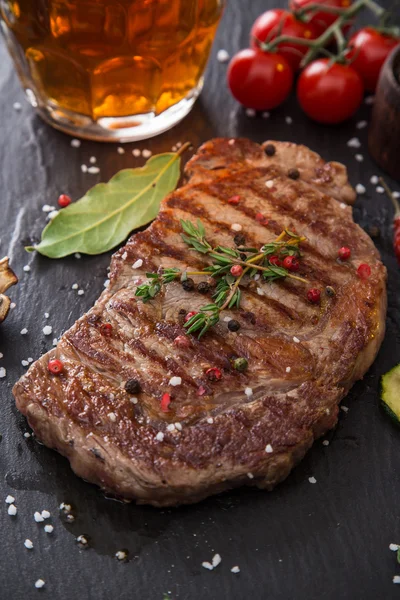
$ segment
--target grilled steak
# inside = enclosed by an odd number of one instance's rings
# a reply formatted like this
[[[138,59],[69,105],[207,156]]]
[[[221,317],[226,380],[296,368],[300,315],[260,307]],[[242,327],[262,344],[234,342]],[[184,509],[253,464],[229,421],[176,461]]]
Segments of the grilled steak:
[[[327,163],[305,147],[279,142],[266,142],[263,147],[246,140],[215,139],[205,144],[186,166],[190,182],[165,198],[157,220],[145,231],[134,235],[111,259],[110,284],[93,307],[62,338],[57,347],[34,363],[13,389],[18,407],[42,442],[67,456],[76,474],[120,496],[159,506],[189,503],[236,486],[249,485],[270,489],[285,478],[315,440],[337,423],[338,404],[356,380],[362,377],[373,361],[383,338],[386,303],[386,271],[371,240],[353,221],[349,205],[356,197],[347,180],[345,167],[337,163]],[[190,335],[184,347],[174,344],[175,337],[185,336],[182,314],[205,305],[205,296],[195,291],[185,291],[178,282],[168,284],[153,301],[145,304],[134,294],[146,273],[163,267],[202,268],[208,259],[188,249],[181,238],[181,219],[203,222],[210,244],[232,246],[238,223],[248,245],[258,247],[275,238],[286,227],[306,236],[299,274],[308,279],[309,285],[288,278],[265,284],[262,280],[245,282],[240,310],[224,311],[220,323],[200,340]],[[63,373],[54,377],[46,368],[50,358],[58,358],[64,363]],[[307,289],[316,287],[322,291],[320,305],[307,302]],[[234,357],[247,357],[249,366],[245,373],[231,368]],[[336,260],[339,247],[350,246],[352,258],[344,263]],[[223,372],[220,381],[210,381],[204,371],[215,366]],[[362,263],[371,265],[370,278],[361,280],[356,269]],[[160,399],[165,392],[172,394],[167,413],[161,410]],[[227,317],[236,319],[241,325],[240,331],[229,331]],[[236,206],[226,201],[236,194],[242,199]],[[261,212],[269,221],[260,222],[254,217]],[[182,378],[180,386],[170,383],[172,377]],[[110,323],[112,331],[101,326]]]

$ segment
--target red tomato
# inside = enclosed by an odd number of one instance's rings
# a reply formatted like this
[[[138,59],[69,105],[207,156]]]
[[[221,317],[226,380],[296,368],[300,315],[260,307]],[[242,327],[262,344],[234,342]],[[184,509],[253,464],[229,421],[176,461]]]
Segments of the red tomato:
[[[400,39],[385,35],[369,27],[360,30],[353,35],[349,41],[349,45],[352,49],[348,56],[350,59],[353,58],[352,67],[357,70],[364,82],[365,88],[369,91],[373,92],[376,88],[381,68],[391,50],[396,46],[400,44]]]
[[[265,52],[249,48],[242,50],[234,56],[229,65],[227,76],[229,87],[234,97],[245,107],[257,110],[267,110],[275,108],[283,102],[289,94],[293,83],[293,72],[285,58],[278,54]]]
[[[280,35],[285,35],[298,38],[307,39],[317,39],[318,33],[313,25],[306,24],[296,19],[290,12],[280,9],[273,9],[262,14],[257,18],[252,27],[250,34],[251,45],[254,49],[259,47],[258,42],[270,41]],[[308,52],[308,47],[291,43],[283,43],[278,45],[278,49],[280,54],[285,57],[294,70],[297,70],[303,57]]]
[[[318,10],[311,18],[309,22],[311,24],[316,28],[319,35],[325,31],[338,17],[338,15]],[[320,3],[327,5],[326,6],[345,9],[349,7],[351,3],[351,0],[326,0]],[[315,0],[289,0],[289,6],[292,11],[298,10],[305,7],[310,4],[314,4]],[[349,30],[350,24],[343,27],[344,31]]]
[[[350,66],[336,63],[330,66],[330,59],[324,58],[311,62],[302,72],[299,78],[297,88],[297,98],[303,110],[310,118],[322,123],[339,123],[350,117],[358,108],[362,101],[364,89],[362,80],[358,73]]]

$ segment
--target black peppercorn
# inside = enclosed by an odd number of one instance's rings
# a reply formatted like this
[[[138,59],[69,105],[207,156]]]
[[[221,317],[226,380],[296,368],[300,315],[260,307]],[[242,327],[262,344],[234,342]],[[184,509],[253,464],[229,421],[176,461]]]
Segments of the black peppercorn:
[[[141,387],[139,381],[135,379],[130,379],[126,381],[125,386],[125,391],[130,394],[136,394],[141,392]]]
[[[244,245],[246,241],[245,236],[242,234],[236,234],[234,237],[234,241],[235,245],[239,247]]]
[[[189,278],[181,282],[184,291],[193,291],[195,285],[193,279]]]
[[[241,326],[240,327],[240,323],[236,320],[233,319],[228,322],[228,329],[233,332],[235,332],[239,330]]]
[[[247,255],[245,253],[241,253],[240,255],[240,259],[243,261],[246,261],[247,259]]]
[[[267,144],[264,149],[265,152],[267,156],[272,156],[275,154],[276,150],[275,146],[272,144]]]
[[[209,291],[210,287],[208,283],[204,281],[202,282],[200,282],[197,286],[197,291],[202,294],[207,294]]]
[[[288,172],[288,177],[294,180],[296,180],[300,177],[300,173],[299,173],[298,169],[294,168],[290,168]]]

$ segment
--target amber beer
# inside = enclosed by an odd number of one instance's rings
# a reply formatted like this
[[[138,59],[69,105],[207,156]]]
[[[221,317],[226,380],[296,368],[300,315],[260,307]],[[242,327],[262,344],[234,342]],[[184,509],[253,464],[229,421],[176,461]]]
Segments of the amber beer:
[[[55,125],[65,129],[87,129],[89,137],[98,137],[94,131],[102,127],[104,131],[139,127],[150,130],[150,134],[154,136],[154,121],[166,114],[164,121],[173,121],[180,109],[186,115],[200,89],[203,74],[222,9],[222,0],[19,0],[0,3],[3,31],[23,84],[32,103],[37,105],[41,114]],[[163,127],[162,121],[155,129]]]

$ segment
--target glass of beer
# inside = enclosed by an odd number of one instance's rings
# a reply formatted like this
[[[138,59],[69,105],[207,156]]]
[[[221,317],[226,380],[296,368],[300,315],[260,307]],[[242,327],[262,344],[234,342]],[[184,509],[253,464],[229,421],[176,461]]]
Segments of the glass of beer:
[[[134,141],[154,136],[172,127],[190,111],[203,86],[203,75],[217,26],[220,19],[224,0],[2,0],[0,4],[0,24],[9,50],[28,99],[43,119],[55,127],[75,136],[106,141]]]

